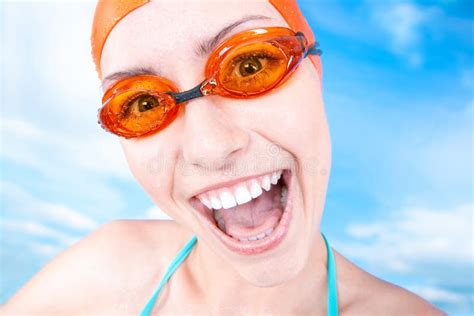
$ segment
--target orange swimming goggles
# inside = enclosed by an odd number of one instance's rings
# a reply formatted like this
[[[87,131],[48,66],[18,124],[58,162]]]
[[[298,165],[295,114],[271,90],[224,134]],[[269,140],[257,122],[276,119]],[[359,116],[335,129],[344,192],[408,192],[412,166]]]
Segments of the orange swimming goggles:
[[[106,91],[102,99],[103,106],[99,110],[99,122],[104,129],[114,134],[127,138],[138,137],[156,133],[166,127],[177,117],[179,108],[191,99],[208,95],[217,95],[234,98],[248,98],[260,96],[281,85],[297,67],[308,54],[322,55],[317,42],[308,45],[307,40],[303,34],[284,27],[269,27],[249,30],[236,34],[216,47],[210,55],[205,68],[206,80],[189,90],[180,93],[172,81],[153,75],[139,75],[123,79],[119,81]]]

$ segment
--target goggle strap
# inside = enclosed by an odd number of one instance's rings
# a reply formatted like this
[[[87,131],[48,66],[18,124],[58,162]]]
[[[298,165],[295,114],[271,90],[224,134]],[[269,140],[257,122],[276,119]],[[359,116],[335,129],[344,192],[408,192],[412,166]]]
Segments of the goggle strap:
[[[304,57],[306,57],[308,55],[317,55],[321,56],[322,55],[322,51],[323,50],[319,49],[319,44],[320,43],[316,42],[308,48],[305,52]]]
[[[181,92],[176,93],[174,92],[168,92],[168,94],[172,96],[175,100],[176,104],[179,104],[195,98],[201,97],[204,95],[201,91],[202,82],[200,84],[189,90]]]
[[[322,50],[318,48],[320,43],[316,42],[306,49],[305,50],[303,39],[301,42],[302,49],[304,50],[304,54],[303,57],[306,58],[308,54],[309,55],[322,55]],[[298,37],[300,37],[305,38],[304,33],[299,31],[294,34]]]

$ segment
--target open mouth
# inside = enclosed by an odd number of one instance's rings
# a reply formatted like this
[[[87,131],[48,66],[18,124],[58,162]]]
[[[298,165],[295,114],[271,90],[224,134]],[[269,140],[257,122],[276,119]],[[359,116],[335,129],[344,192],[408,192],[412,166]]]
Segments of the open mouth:
[[[191,205],[198,210],[198,215],[210,229],[230,250],[243,254],[254,254],[264,252],[277,246],[286,236],[291,217],[291,170],[286,169],[272,172],[241,181],[227,187],[222,187],[202,193],[191,198]]]

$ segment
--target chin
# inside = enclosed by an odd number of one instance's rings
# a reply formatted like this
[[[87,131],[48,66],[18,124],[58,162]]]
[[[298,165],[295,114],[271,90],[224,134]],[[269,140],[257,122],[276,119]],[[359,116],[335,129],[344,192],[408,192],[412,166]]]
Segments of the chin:
[[[298,246],[294,251],[282,256],[277,256],[269,259],[263,262],[252,264],[241,264],[233,263],[234,269],[249,283],[257,287],[273,287],[287,283],[297,278],[300,273],[304,268],[307,261],[308,254],[308,250],[299,251]]]

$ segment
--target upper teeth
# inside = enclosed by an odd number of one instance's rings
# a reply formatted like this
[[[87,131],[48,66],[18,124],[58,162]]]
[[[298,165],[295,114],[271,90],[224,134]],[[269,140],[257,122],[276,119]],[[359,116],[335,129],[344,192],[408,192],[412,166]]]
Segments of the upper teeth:
[[[226,209],[234,207],[238,204],[239,205],[244,204],[259,196],[263,193],[263,190],[268,191],[270,190],[272,184],[277,184],[282,174],[282,169],[274,172],[248,180],[240,182],[230,187],[222,188],[214,190],[211,190],[197,196],[197,197],[208,209],[219,209],[223,208]]]

